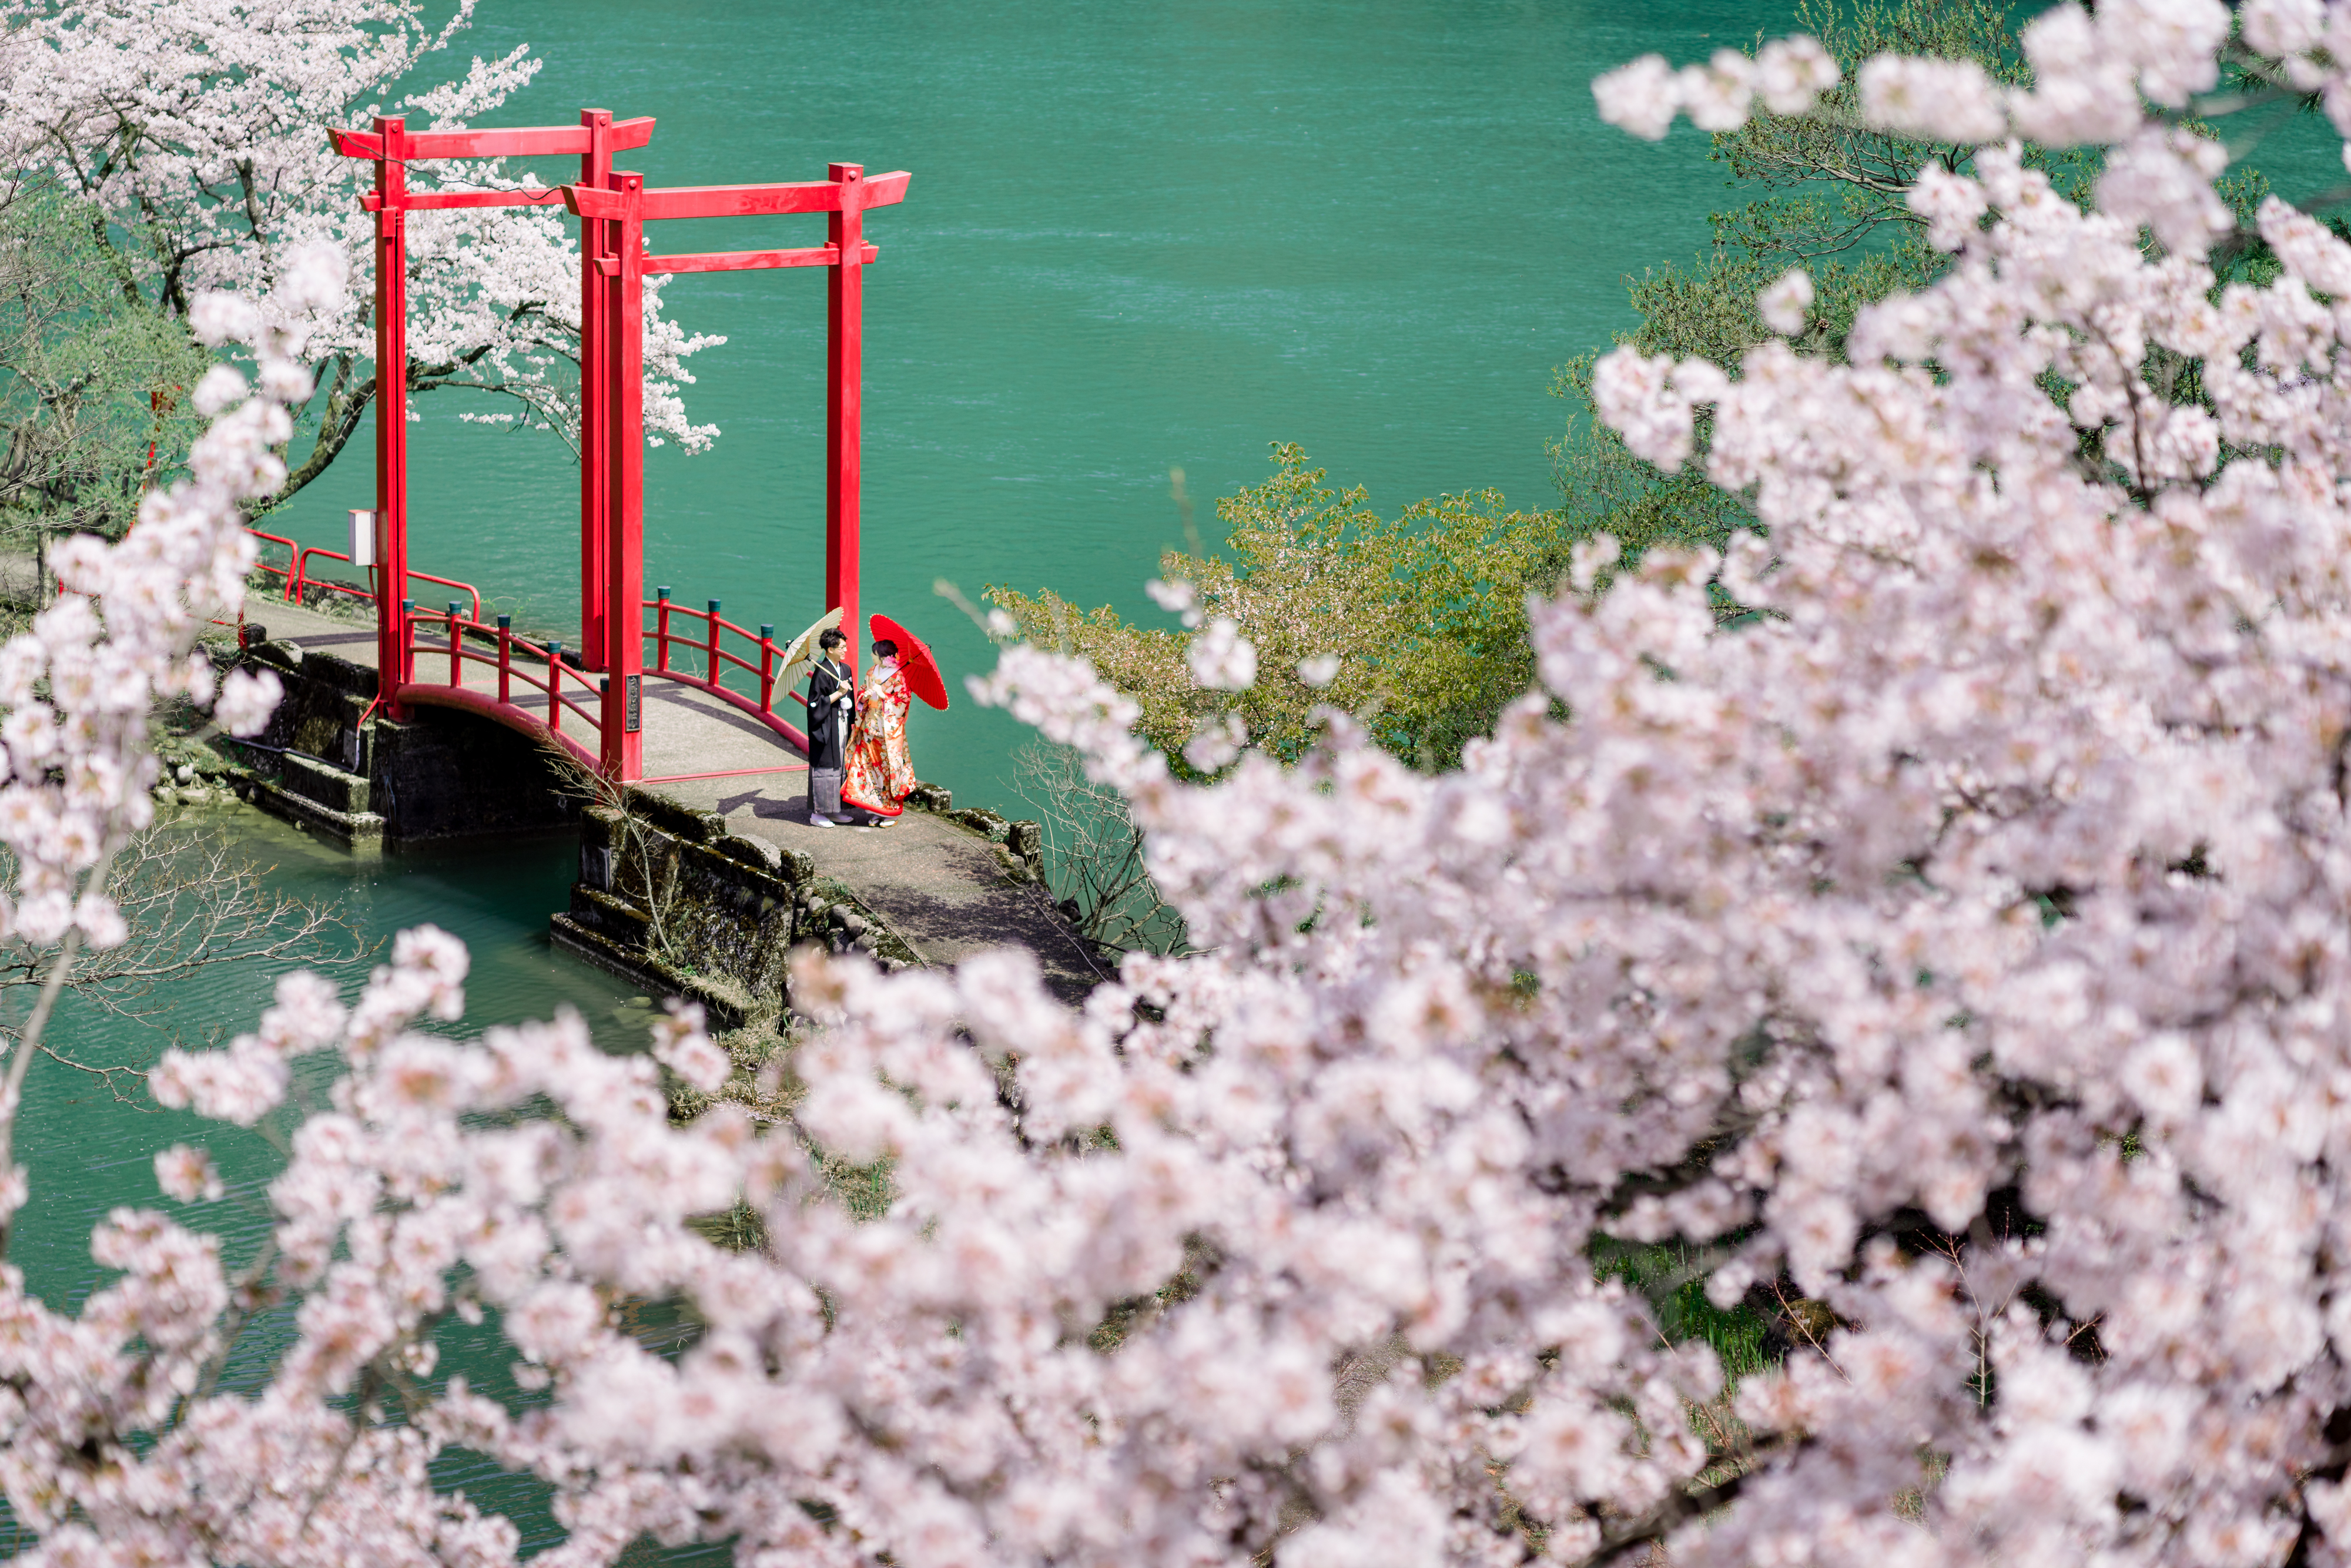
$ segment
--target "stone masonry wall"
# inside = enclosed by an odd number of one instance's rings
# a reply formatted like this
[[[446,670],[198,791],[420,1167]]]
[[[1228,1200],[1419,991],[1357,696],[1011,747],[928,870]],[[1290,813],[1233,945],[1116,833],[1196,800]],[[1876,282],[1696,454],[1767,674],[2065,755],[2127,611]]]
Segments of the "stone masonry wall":
[[[239,793],[267,810],[363,850],[380,847],[383,840],[423,840],[559,829],[578,820],[583,799],[564,768],[530,738],[478,715],[420,706],[405,721],[392,722],[376,707],[376,672],[336,656],[282,643],[263,643],[243,651],[242,661],[276,671],[287,693],[267,730],[249,742],[225,740],[243,765]]]
[[[917,962],[914,953],[843,885],[819,873],[810,857],[733,834],[717,814],[692,811],[651,791],[630,788],[616,805],[591,805],[580,817],[580,873],[569,910],[552,918],[555,941],[615,973],[702,1003],[716,1025],[731,1028],[780,1017],[789,1005],[786,971],[789,954],[801,941],[862,949],[893,969]]]

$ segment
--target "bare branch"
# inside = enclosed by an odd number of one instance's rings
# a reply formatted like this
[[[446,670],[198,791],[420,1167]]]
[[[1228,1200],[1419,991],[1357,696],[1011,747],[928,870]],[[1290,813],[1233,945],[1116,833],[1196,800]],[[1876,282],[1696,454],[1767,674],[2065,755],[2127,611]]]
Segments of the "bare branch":
[[[1079,933],[1096,945],[1118,950],[1176,953],[1189,950],[1180,915],[1161,894],[1147,868],[1142,831],[1133,821],[1126,800],[1116,789],[1089,779],[1073,752],[1039,741],[1025,746],[1015,755],[1016,788],[1036,810],[1044,837],[1045,879],[1066,913],[1073,907]]]
[[[216,831],[194,830],[166,821],[129,840],[117,853],[113,895],[131,935],[127,942],[107,952],[84,954],[71,975],[70,988],[84,1003],[117,1019],[151,1023],[162,1010],[158,989],[219,963],[246,960],[339,964],[358,956],[358,935],[339,909],[272,893],[263,885],[259,873]],[[0,995],[43,981],[35,955],[19,950],[0,951]],[[14,875],[13,858],[0,851],[0,875]]]

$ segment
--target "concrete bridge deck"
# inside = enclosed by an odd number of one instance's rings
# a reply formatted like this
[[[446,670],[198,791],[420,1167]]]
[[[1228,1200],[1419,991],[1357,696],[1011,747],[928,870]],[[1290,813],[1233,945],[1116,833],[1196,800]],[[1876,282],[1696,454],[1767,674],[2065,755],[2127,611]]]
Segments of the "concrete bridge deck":
[[[883,918],[925,964],[949,966],[987,948],[1015,945],[1030,950],[1057,990],[1071,995],[1107,977],[1107,967],[1057,914],[1042,884],[1008,874],[1003,852],[978,833],[930,812],[913,810],[883,828],[816,827],[808,821],[805,759],[778,735],[746,713],[700,690],[649,675],[643,695],[645,789],[688,810],[720,814],[734,835],[809,857],[821,874],[837,880]],[[270,639],[374,669],[377,654],[373,623],[264,598],[247,606],[248,620],[265,626]],[[465,661],[467,688],[495,695],[496,669]],[[445,680],[447,666],[420,653],[420,674]]]

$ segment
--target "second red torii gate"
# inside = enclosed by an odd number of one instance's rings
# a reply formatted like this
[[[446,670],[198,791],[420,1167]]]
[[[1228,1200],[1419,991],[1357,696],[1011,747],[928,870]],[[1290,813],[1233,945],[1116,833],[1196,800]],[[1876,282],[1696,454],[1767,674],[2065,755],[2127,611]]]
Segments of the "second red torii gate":
[[[824,601],[855,638],[859,568],[862,267],[879,254],[862,236],[863,211],[904,201],[912,174],[904,171],[867,178],[861,164],[833,163],[825,181],[648,190],[639,173],[615,171],[608,181],[563,186],[568,208],[583,220],[583,234],[602,229],[584,271],[583,323],[596,318],[598,354],[582,357],[583,405],[608,410],[593,449],[583,420],[582,467],[604,469],[603,494],[610,509],[600,580],[601,616],[583,629],[606,671],[600,730],[601,763],[608,777],[627,781],[642,778],[643,577],[643,279],[649,276],[812,266],[830,267],[828,319],[827,521]],[[829,214],[828,243],[820,246],[661,256],[647,256],[643,224],[672,219],[816,213]]]

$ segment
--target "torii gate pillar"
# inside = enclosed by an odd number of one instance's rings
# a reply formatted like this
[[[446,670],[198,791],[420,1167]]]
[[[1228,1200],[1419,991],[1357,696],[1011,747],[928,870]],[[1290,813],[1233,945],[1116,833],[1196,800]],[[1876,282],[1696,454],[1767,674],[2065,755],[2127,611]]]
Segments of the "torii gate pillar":
[[[831,163],[827,177],[841,186],[841,205],[829,214],[829,241],[840,258],[829,270],[827,470],[827,523],[824,589],[826,609],[841,607],[853,666],[861,639],[858,628],[862,411],[862,164]]]
[[[581,652],[588,669],[603,669],[606,643],[608,536],[611,529],[610,472],[604,455],[610,445],[613,412],[604,336],[609,329],[610,308],[604,296],[615,286],[607,266],[612,246],[608,224],[581,222],[580,413],[580,557]],[[582,110],[580,121],[590,131],[590,151],[582,158],[581,183],[610,187],[612,174],[611,113],[605,110]]]
[[[616,275],[605,294],[611,315],[604,329],[610,372],[608,434],[604,455],[611,506],[602,570],[605,689],[601,725],[602,769],[616,782],[643,779],[642,691],[643,649],[643,284],[645,256],[640,226],[626,223],[611,225]],[[627,211],[641,211],[644,178],[638,172],[618,172],[611,182]]]
[[[408,716],[397,695],[408,674],[409,630],[404,604],[407,595],[407,426],[405,315],[405,235],[407,150],[404,117],[378,117],[371,121],[377,136],[375,357],[377,369],[375,559],[378,571],[377,664],[380,688],[387,712],[395,719]]]

